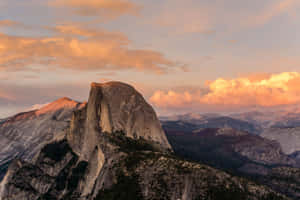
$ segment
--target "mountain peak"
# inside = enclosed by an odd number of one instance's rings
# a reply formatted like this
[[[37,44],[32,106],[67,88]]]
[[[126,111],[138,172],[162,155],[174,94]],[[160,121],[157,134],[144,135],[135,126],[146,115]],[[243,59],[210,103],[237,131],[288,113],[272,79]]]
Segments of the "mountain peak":
[[[74,150],[85,159],[89,157],[97,145],[98,130],[101,130],[101,132],[110,134],[115,132],[122,131],[127,137],[135,139],[143,138],[146,140],[156,143],[163,149],[172,149],[167,139],[154,110],[145,100],[142,95],[131,86],[125,83],[117,82],[108,82],[106,83],[92,83],[89,98],[87,105],[86,112],[79,112],[79,114],[75,114],[70,126],[72,127],[69,136],[69,142]],[[82,119],[85,119],[85,123],[89,125],[84,128],[75,128],[81,126]],[[76,140],[77,136],[85,139]],[[81,134],[78,130],[82,130]]]
[[[51,103],[47,104],[38,110],[36,111],[36,115],[42,115],[42,114],[55,112],[64,108],[75,108],[82,103],[73,100],[67,97],[62,97]]]
[[[97,88],[101,87],[99,88],[104,87],[120,87],[124,88],[125,87],[133,89],[135,88],[130,85],[122,82],[116,81],[108,81],[110,82],[100,83],[92,82],[91,85],[92,88],[96,88],[99,87]]]

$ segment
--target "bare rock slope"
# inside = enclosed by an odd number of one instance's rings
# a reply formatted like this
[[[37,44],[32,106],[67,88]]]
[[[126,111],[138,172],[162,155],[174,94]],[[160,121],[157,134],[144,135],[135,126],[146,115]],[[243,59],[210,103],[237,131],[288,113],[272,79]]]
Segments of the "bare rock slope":
[[[271,140],[275,140],[280,143],[281,146],[283,150],[286,154],[290,154],[300,151],[300,127],[286,127],[282,128],[271,128],[264,130],[264,132],[260,135],[263,137],[267,138]]]
[[[5,167],[13,158],[19,158],[30,162],[45,144],[50,142],[57,137],[64,134],[69,124],[73,111],[82,108],[85,104],[80,103],[67,98],[62,98],[45,106],[40,109],[18,114],[4,120],[0,123],[0,166]]]

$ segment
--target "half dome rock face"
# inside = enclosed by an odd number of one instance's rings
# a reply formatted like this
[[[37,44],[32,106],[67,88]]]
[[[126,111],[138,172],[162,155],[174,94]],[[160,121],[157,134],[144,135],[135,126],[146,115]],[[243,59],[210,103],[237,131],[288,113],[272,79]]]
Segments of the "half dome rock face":
[[[93,83],[92,86],[91,93],[95,93],[102,96],[100,105],[100,109],[97,110],[100,112],[100,126],[103,131],[109,132],[124,131],[128,137],[135,138],[142,138],[156,142],[160,144],[166,148],[171,148],[159,121],[153,109],[144,99],[141,94],[137,92],[134,88],[126,84],[118,82],[108,82],[110,83],[101,84]],[[90,95],[94,96],[93,94]]]
[[[105,138],[113,134],[120,134],[129,138],[146,140],[162,151],[171,150],[171,147],[167,139],[154,110],[134,88],[126,84],[118,82],[109,82],[104,84],[92,83],[88,102],[86,107],[80,110],[74,112],[67,137],[68,142],[73,151],[79,156],[79,160],[90,163],[87,178],[84,187],[81,192],[83,196],[92,192],[95,182],[99,182],[99,177],[106,160],[112,157],[111,153],[114,148]]]
[[[71,130],[68,138],[74,143],[74,148],[86,152],[93,146],[96,146],[96,142],[98,139],[98,132],[106,133],[123,132],[128,137],[135,139],[143,138],[143,139],[154,142],[164,149],[172,149],[167,139],[153,108],[147,103],[140,93],[135,90],[132,86],[119,82],[109,82],[104,84],[94,83],[91,84],[91,90],[86,110],[79,111],[78,113],[75,113],[71,124]],[[82,120],[85,120],[84,127],[77,127],[82,125]],[[78,144],[79,141],[84,141],[86,144]],[[85,131],[79,133],[77,131],[81,129]],[[92,149],[86,154],[91,154]],[[79,137],[82,139],[74,139]]]

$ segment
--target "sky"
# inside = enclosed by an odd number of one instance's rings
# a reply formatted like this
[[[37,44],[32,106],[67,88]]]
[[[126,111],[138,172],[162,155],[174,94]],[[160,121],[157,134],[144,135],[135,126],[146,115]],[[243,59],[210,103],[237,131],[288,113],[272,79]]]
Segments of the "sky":
[[[300,0],[134,0],[0,0],[0,119],[55,100],[61,97],[69,97],[79,101],[87,101],[91,82],[121,81],[131,84],[139,90],[160,115],[167,115],[190,112],[231,112],[256,107],[268,107],[294,104],[298,104],[300,100]]]

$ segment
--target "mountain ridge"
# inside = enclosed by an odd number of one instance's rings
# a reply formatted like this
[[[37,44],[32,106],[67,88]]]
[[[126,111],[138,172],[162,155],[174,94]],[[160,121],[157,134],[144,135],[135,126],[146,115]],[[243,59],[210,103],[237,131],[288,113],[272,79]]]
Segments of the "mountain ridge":
[[[2,173],[0,173],[0,180],[2,177],[8,163],[10,163],[12,159],[21,158],[27,161],[31,161],[37,152],[42,148],[44,144],[53,140],[53,139],[61,137],[62,133],[69,125],[69,121],[73,111],[78,109],[84,106],[84,103],[76,102],[68,98],[61,98],[39,109],[34,110],[17,114],[4,120],[0,124],[0,145],[1,149],[0,156],[0,166]]]

